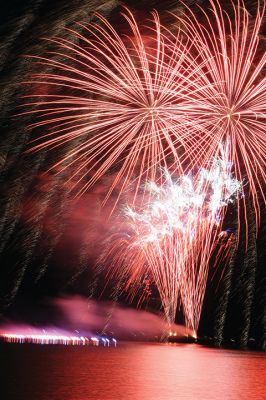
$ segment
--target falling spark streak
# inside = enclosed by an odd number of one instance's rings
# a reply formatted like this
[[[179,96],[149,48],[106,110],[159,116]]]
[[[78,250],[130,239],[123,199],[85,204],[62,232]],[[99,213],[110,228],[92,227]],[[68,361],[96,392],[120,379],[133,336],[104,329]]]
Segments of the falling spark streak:
[[[256,214],[256,224],[258,229],[260,218],[260,198],[265,204],[266,160],[266,134],[265,129],[266,107],[266,88],[265,69],[266,55],[262,32],[266,1],[258,2],[255,18],[251,18],[242,0],[231,1],[231,12],[227,13],[218,0],[210,0],[210,8],[207,10],[200,7],[201,13],[200,17],[187,7],[183,16],[176,19],[181,25],[193,44],[192,51],[194,56],[205,61],[201,77],[204,84],[204,89],[198,93],[197,102],[191,111],[191,117],[195,122],[198,130],[196,140],[188,135],[187,146],[193,148],[199,163],[205,154],[207,160],[216,155],[217,144],[224,142],[229,143],[229,160],[233,163],[235,176],[239,180],[246,181]],[[248,226],[245,197],[244,199],[245,225],[248,229]],[[239,213],[239,226],[241,221]]]
[[[110,238],[109,247],[104,257],[107,263],[112,259],[109,271],[109,278],[120,276],[125,282],[125,290],[132,291],[132,295],[136,294],[137,286],[146,279],[150,279],[156,286],[159,292],[167,321],[171,324],[175,319],[179,296],[183,306],[187,327],[196,332],[198,327],[207,278],[210,258],[221,230],[221,223],[227,205],[241,190],[241,183],[233,178],[231,172],[231,164],[226,161],[226,152],[220,148],[222,156],[213,161],[209,170],[201,169],[195,176],[189,175],[181,176],[175,182],[168,171],[164,171],[165,181],[161,186],[152,181],[148,183],[146,188],[149,195],[147,203],[141,204],[138,209],[129,206],[124,209],[124,216],[126,225],[124,234],[114,236]]]
[[[81,142],[59,160],[53,167],[60,171],[73,167],[71,182],[77,189],[78,195],[82,194],[114,166],[119,170],[107,194],[107,198],[116,186],[122,192],[135,176],[137,193],[140,182],[144,180],[154,180],[159,165],[167,169],[169,158],[176,163],[178,172],[183,173],[184,161],[189,162],[193,137],[187,148],[183,138],[191,127],[191,120],[187,121],[187,112],[204,89],[204,81],[201,75],[205,61],[192,58],[189,53],[191,45],[185,38],[181,39],[179,30],[169,39],[170,32],[161,26],[157,13],[153,12],[151,20],[147,21],[148,26],[139,27],[131,12],[127,10],[122,14],[128,26],[128,35],[120,35],[103,16],[97,15],[99,22],[86,25],[78,24],[83,30],[83,34],[70,29],[73,36],[73,41],[62,38],[50,38],[51,44],[58,50],[51,52],[52,57],[32,57],[39,64],[51,67],[52,72],[34,74],[28,84],[39,86],[45,84],[48,88],[48,94],[31,94],[24,97],[32,99],[25,107],[34,106],[38,109],[25,112],[36,116],[37,121],[32,124],[31,128],[40,128],[45,131],[39,138],[33,141],[31,151],[37,151],[44,148],[55,149],[79,138]],[[148,36],[142,36],[141,29],[148,31]]]

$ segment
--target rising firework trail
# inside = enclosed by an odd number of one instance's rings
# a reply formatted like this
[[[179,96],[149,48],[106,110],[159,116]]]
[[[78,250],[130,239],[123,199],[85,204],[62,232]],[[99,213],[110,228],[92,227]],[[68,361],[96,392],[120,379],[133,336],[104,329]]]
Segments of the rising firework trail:
[[[51,73],[38,73],[33,75],[28,84],[47,87],[47,95],[30,93],[27,97],[31,99],[25,107],[34,107],[34,111],[25,111],[36,115],[37,120],[31,127],[41,130],[42,134],[32,144],[32,150],[65,148],[67,143],[81,139],[74,147],[63,155],[53,167],[60,172],[69,167],[73,171],[71,179],[79,194],[83,193],[112,168],[119,169],[109,190],[109,195],[116,186],[122,192],[135,176],[137,194],[141,180],[154,180],[159,165],[167,169],[169,159],[175,162],[179,173],[183,172],[182,154],[190,154],[190,149],[182,139],[188,128],[186,122],[186,111],[205,87],[201,75],[203,67],[199,61],[191,58],[189,54],[190,44],[180,38],[181,33],[177,28],[174,39],[168,40],[169,31],[161,26],[158,15],[155,11],[146,24],[139,27],[132,14],[128,9],[122,15],[127,28],[127,35],[120,35],[104,17],[97,15],[99,23],[79,24],[79,31],[71,30],[73,41],[62,38],[49,39],[54,50],[50,53],[58,59],[48,57],[34,57],[37,63],[51,68]]]
[[[231,176],[231,165],[226,160],[226,151],[221,149],[222,156],[218,159],[213,160],[209,170],[200,169],[196,175],[184,175],[175,180],[171,176],[168,171],[164,171],[165,179],[162,186],[150,181],[146,186],[146,200],[142,200],[137,208],[126,207],[124,211],[125,224],[120,234],[115,233],[110,239],[105,257],[106,261],[112,260],[109,270],[109,278],[119,277],[124,283],[124,288],[134,296],[139,289],[139,285],[148,280],[155,283],[159,293],[167,321],[172,324],[175,319],[179,296],[182,303],[187,326],[196,332],[198,327],[199,321],[206,285],[210,258],[221,230],[221,224],[226,206],[240,190],[241,184]]]
[[[256,214],[256,224],[258,228],[260,217],[260,199],[265,203],[266,161],[266,140],[265,129],[266,107],[266,86],[265,69],[266,55],[262,32],[265,10],[265,1],[257,3],[256,17],[252,19],[242,0],[232,1],[227,13],[227,11],[218,0],[210,0],[210,6],[209,10],[199,7],[199,15],[188,8],[182,17],[177,19],[182,26],[186,36],[190,38],[192,44],[191,53],[198,60],[205,60],[201,76],[205,89],[197,93],[199,95],[191,110],[191,119],[197,127],[196,141],[194,135],[194,131],[187,137],[188,145],[192,139],[191,146],[199,163],[204,164],[204,159],[208,161],[216,154],[218,144],[225,141],[229,144],[229,160],[234,164],[234,172],[238,180],[246,182]],[[245,224],[248,228],[246,197],[244,201]]]

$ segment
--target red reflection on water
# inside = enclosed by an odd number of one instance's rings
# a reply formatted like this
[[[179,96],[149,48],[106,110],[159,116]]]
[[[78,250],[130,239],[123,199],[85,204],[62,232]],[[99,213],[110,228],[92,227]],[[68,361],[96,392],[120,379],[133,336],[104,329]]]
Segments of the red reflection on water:
[[[168,346],[156,348],[156,350],[151,346],[138,352],[139,365],[138,372],[135,377],[136,393],[135,399],[142,400],[155,399],[162,400],[166,399],[213,400],[221,400],[266,399],[266,390],[264,386],[264,381],[266,370],[265,358],[261,355],[257,356],[253,353],[211,349],[203,348],[196,345],[186,345],[184,346]]]
[[[147,400],[266,400],[266,390],[264,382],[266,369],[265,354],[260,353],[210,349],[195,345],[136,344],[121,344],[117,348],[83,347],[43,347],[7,346],[1,354],[1,360],[5,366],[5,371],[8,375],[6,380],[9,396],[4,399],[35,400]]]

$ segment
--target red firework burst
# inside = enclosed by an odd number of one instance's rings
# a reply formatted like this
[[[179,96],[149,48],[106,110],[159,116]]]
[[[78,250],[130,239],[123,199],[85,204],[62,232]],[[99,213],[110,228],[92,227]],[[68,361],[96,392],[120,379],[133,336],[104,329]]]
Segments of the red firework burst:
[[[142,37],[139,27],[130,11],[126,10],[123,17],[128,26],[128,35],[121,36],[102,16],[98,15],[99,22],[86,25],[78,24],[83,33],[71,30],[73,40],[55,38],[50,40],[57,49],[51,53],[52,57],[35,57],[37,62],[51,68],[52,72],[35,74],[29,83],[38,85],[45,84],[49,89],[44,101],[43,94],[26,96],[37,99],[27,104],[38,108],[28,112],[36,114],[38,120],[31,127],[46,130],[37,140],[32,149],[34,151],[46,148],[51,149],[66,145],[70,142],[74,143],[74,147],[53,166],[61,171],[74,165],[72,179],[76,180],[75,184],[84,182],[78,190],[79,195],[85,191],[114,166],[119,170],[110,188],[109,193],[119,184],[121,191],[125,190],[127,183],[135,175],[137,192],[140,180],[154,179],[159,165],[166,167],[170,158],[180,173],[183,169],[181,152],[186,160],[190,152],[182,138],[188,130],[186,113],[204,87],[201,75],[202,69],[200,63],[189,56],[189,43],[180,39],[180,30],[174,35],[162,27],[156,12],[143,28],[147,34]],[[62,94],[57,93],[62,89]]]
[[[257,227],[259,223],[260,208],[259,201],[260,197],[265,204],[266,160],[266,134],[265,129],[266,107],[266,86],[265,71],[266,53],[263,44],[264,37],[260,36],[265,10],[265,0],[262,5],[258,2],[255,18],[251,17],[243,1],[239,0],[232,3],[228,14],[218,0],[210,0],[210,7],[207,11],[199,6],[201,15],[196,15],[189,7],[183,17],[176,19],[182,24],[185,34],[193,44],[192,51],[195,60],[205,60],[201,77],[205,89],[198,93],[197,106],[194,102],[190,120],[196,124],[198,131],[196,135],[197,141],[188,134],[187,143],[188,148],[190,142],[199,164],[204,163],[204,159],[208,162],[217,152],[217,144],[227,142],[230,147],[229,158],[233,164],[236,178],[246,182],[256,211]],[[246,214],[245,199],[244,197],[244,209]]]

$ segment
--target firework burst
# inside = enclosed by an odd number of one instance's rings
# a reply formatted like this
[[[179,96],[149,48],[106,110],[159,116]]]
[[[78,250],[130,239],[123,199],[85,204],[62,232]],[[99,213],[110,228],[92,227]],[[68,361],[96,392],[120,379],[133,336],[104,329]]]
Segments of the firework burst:
[[[37,64],[44,64],[47,72],[35,74],[28,83],[48,88],[46,94],[32,94],[26,107],[34,107],[34,111],[25,111],[37,117],[31,127],[41,130],[41,136],[32,142],[32,151],[63,149],[63,153],[53,167],[60,172],[71,168],[71,185],[76,188],[78,195],[82,194],[100,179],[114,169],[114,178],[107,191],[106,201],[115,188],[124,193],[129,185],[134,188],[134,194],[126,213],[126,230],[112,238],[113,244],[107,253],[113,261],[109,276],[117,275],[126,280],[125,289],[134,293],[140,282],[149,281],[156,283],[168,322],[174,321],[179,296],[182,302],[187,324],[192,329],[197,330],[206,284],[209,261],[221,229],[226,206],[232,195],[239,190],[239,181],[246,182],[254,206],[257,226],[260,218],[260,198],[265,201],[264,188],[266,180],[266,143],[265,139],[266,93],[265,67],[266,53],[260,50],[260,33],[265,7],[258,4],[256,16],[253,21],[241,0],[231,4],[231,15],[222,9],[218,0],[210,0],[210,10],[200,10],[201,17],[188,8],[182,17],[177,17],[174,30],[163,28],[155,11],[146,23],[138,25],[129,9],[122,14],[128,33],[124,36],[99,14],[97,23],[79,24],[78,31],[70,30],[74,39],[55,38],[51,40],[53,59],[47,57],[35,57]],[[247,198],[242,195],[245,215]],[[236,179],[231,178],[231,169]]]
[[[266,160],[266,140],[265,129],[266,107],[266,86],[265,71],[266,53],[264,49],[261,33],[265,9],[265,0],[261,6],[259,2],[254,20],[249,14],[243,1],[232,2],[228,14],[218,0],[210,0],[210,8],[207,10],[200,8],[200,16],[195,14],[188,7],[185,15],[177,20],[183,27],[185,33],[190,39],[193,44],[191,54],[198,60],[205,60],[201,77],[205,89],[198,93],[198,97],[191,110],[191,120],[197,127],[196,142],[194,137],[191,146],[196,155],[197,162],[203,164],[217,154],[217,146],[225,140],[229,145],[229,160],[234,164],[234,172],[238,180],[246,181],[256,212],[257,227],[259,223],[260,210],[259,201],[261,197],[265,204]],[[195,129],[187,138],[188,144],[194,135]],[[246,201],[244,197],[244,210],[246,215]],[[248,225],[246,216],[246,226]]]
[[[77,185],[79,194],[83,193],[112,168],[119,170],[110,188],[109,193],[120,184],[120,191],[125,190],[127,184],[135,176],[137,193],[141,180],[154,180],[158,166],[167,167],[169,159],[175,162],[179,172],[184,171],[180,156],[191,152],[181,138],[187,130],[186,117],[186,110],[204,88],[201,75],[202,65],[189,56],[189,44],[180,38],[181,32],[177,30],[174,38],[168,39],[169,31],[161,26],[158,15],[154,12],[146,25],[138,26],[131,12],[127,10],[122,14],[127,27],[128,35],[120,35],[104,17],[97,15],[99,22],[81,26],[83,35],[72,29],[73,41],[57,37],[51,40],[52,44],[57,50],[51,53],[60,60],[36,57],[36,62],[50,68],[54,72],[34,74],[28,84],[33,85],[46,85],[48,92],[43,100],[43,93],[26,96],[32,99],[26,106],[34,106],[37,120],[31,127],[46,130],[32,145],[32,150],[36,151],[45,148],[54,149],[76,140],[81,140],[53,166],[61,171],[73,166],[72,181]]]
[[[175,319],[179,295],[183,306],[187,326],[196,331],[198,326],[206,284],[210,257],[216,245],[216,240],[221,230],[221,223],[226,206],[239,191],[241,186],[239,182],[231,176],[231,168],[224,157],[212,161],[211,170],[201,169],[196,176],[185,175],[174,181],[168,171],[164,171],[165,179],[163,185],[158,185],[154,182],[149,182],[146,186],[148,200],[140,203],[137,209],[130,207],[125,207],[124,214],[126,225],[124,231],[111,237],[105,260],[113,259],[108,277],[122,277],[125,283],[125,289],[133,295],[139,290],[140,283],[148,279],[154,282],[159,292],[167,321],[171,324]]]

